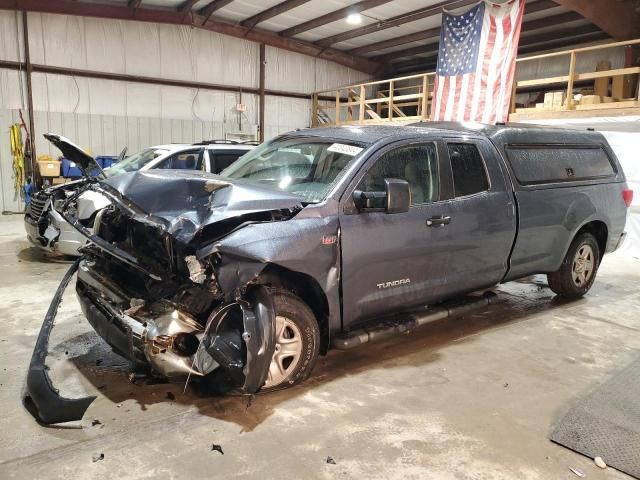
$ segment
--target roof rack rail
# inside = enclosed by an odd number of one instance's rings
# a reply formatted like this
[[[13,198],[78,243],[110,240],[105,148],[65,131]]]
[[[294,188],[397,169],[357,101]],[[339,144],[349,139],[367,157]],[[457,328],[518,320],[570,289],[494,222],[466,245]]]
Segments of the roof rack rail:
[[[244,145],[256,145],[254,146],[260,145],[260,142],[258,141],[249,140],[245,141],[237,142]]]
[[[214,139],[216,140],[205,140],[198,142],[194,142],[193,145],[201,145],[220,144],[238,144],[243,142],[233,141],[235,140]]]

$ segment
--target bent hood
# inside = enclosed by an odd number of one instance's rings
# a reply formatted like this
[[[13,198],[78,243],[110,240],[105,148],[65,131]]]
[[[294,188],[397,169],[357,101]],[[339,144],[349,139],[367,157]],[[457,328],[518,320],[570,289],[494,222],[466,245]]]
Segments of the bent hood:
[[[231,179],[203,172],[171,170],[150,170],[125,173],[101,182],[118,191],[121,196],[130,201],[143,211],[165,222],[167,232],[187,243],[195,233],[207,226],[230,219],[244,218],[248,221],[259,219],[253,214],[275,212],[280,215],[291,216],[303,208],[302,197],[241,180]]]

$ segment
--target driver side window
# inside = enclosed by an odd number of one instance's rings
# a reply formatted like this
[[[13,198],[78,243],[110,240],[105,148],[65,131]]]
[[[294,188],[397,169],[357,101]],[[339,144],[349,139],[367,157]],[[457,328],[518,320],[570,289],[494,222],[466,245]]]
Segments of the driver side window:
[[[437,153],[435,144],[429,144],[405,146],[389,151],[379,158],[362,179],[356,189],[369,192],[385,190],[385,178],[405,179],[409,184],[411,196],[411,205],[418,205],[439,201],[439,177]]]

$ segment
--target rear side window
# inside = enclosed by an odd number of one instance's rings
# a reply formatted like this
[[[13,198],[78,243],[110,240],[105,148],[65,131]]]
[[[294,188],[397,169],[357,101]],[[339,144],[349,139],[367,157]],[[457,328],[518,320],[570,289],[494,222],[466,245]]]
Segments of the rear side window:
[[[475,194],[489,189],[489,184],[485,167],[481,156],[475,144],[462,144],[448,143],[448,150],[452,168],[455,196],[460,197]]]
[[[154,168],[161,169],[201,170],[202,149],[195,149],[179,152],[167,158]]]
[[[218,173],[225,169],[233,163],[240,157],[246,153],[246,151],[222,151],[216,152],[210,151],[209,154],[211,158],[212,162],[212,173]]]
[[[605,151],[600,147],[591,148],[579,147],[562,147],[530,145],[526,146],[508,146],[506,152],[518,182],[524,185],[533,184],[581,180],[615,176],[615,171],[611,162]]]

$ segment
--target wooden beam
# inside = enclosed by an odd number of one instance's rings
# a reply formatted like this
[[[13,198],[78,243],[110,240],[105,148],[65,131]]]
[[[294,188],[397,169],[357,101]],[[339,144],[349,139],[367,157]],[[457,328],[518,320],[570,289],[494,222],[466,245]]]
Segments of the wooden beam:
[[[230,4],[233,0],[213,0],[208,4],[201,8],[198,13],[204,18],[202,24],[206,23],[210,18],[215,11],[220,9]]]
[[[558,4],[568,9],[578,13],[617,40],[626,40],[636,38],[640,35],[640,14],[636,11],[634,2],[627,2],[607,0],[553,0]]]
[[[174,10],[146,8],[132,9],[125,5],[113,4],[100,4],[67,0],[48,0],[44,2],[40,0],[0,0],[0,10],[18,10],[114,19],[123,20],[130,20],[178,25],[186,25],[252,41],[310,56],[325,59],[366,73],[373,74],[379,70],[381,65],[366,58],[352,55],[335,49],[327,49],[301,40],[284,38],[272,32],[257,28],[252,29],[221,19],[213,17],[208,21],[201,23],[204,19],[199,14],[185,15]]]
[[[291,37],[299,34],[336,21],[344,20],[348,14],[355,13],[359,13],[363,11],[371,9],[394,0],[363,0],[347,7],[339,9],[324,15],[279,32],[279,35],[286,37]]]
[[[248,28],[253,28],[258,24],[293,9],[301,6],[310,1],[311,0],[286,0],[245,20],[239,23]]]
[[[477,3],[477,0],[446,0],[434,5],[393,17],[388,19],[341,33],[315,42],[319,46],[326,47],[343,41],[401,25],[421,19],[430,17],[441,13],[445,8],[450,9],[458,8],[472,4]]]
[[[186,0],[178,7],[178,11],[182,13],[190,13],[193,8],[193,6],[200,0]]]

